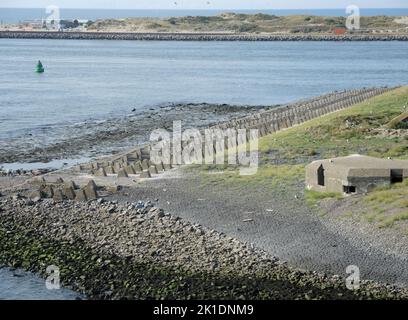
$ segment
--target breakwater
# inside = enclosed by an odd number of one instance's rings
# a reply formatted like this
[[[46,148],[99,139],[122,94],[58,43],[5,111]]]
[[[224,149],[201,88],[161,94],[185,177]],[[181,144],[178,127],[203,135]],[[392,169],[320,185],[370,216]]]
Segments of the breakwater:
[[[249,34],[217,33],[153,33],[109,32],[66,32],[44,31],[0,31],[0,38],[19,39],[58,39],[81,40],[133,40],[156,41],[408,41],[408,34],[347,34],[343,35],[325,34]]]

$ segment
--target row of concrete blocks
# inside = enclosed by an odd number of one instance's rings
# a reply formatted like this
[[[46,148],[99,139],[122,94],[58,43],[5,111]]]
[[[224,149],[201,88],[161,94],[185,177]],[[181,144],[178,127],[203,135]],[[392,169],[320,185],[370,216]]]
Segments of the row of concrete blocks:
[[[238,125],[246,122],[252,120],[257,120],[262,119],[271,115],[278,114],[285,112],[292,109],[297,110],[297,109],[301,110],[301,108],[305,106],[314,107],[318,108],[328,104],[331,104],[335,102],[340,101],[345,98],[356,94],[360,94],[366,92],[372,91],[374,89],[362,89],[356,90],[345,91],[341,93],[332,93],[328,94],[318,97],[284,106],[274,108],[270,110],[257,113],[249,116],[231,120],[226,123],[219,125],[214,125],[222,128],[224,125],[228,125],[229,127]]]
[[[336,93],[327,94],[316,98],[286,106],[276,108],[251,116],[233,120],[227,123],[216,125],[209,128],[212,129],[236,129],[240,128],[247,129],[245,138],[240,140],[236,138],[229,137],[225,137],[224,142],[224,148],[226,149],[249,142],[258,136],[251,133],[249,129],[258,129],[258,133],[260,137],[304,122],[354,105],[372,97],[383,93],[392,89],[382,88],[367,88],[365,89],[352,90]],[[92,163],[80,169],[89,169],[94,174],[98,176],[106,176],[111,174],[115,174],[119,177],[127,177],[134,174],[138,175],[142,178],[148,178],[155,174],[171,169],[174,165],[161,163],[155,164],[150,161],[150,154],[151,146],[147,145],[136,149],[111,161],[107,161],[100,163]],[[209,146],[200,140],[202,157],[208,157],[216,153],[216,145]],[[181,154],[186,145],[174,146],[168,141],[170,152],[169,159],[175,150],[177,154]],[[205,135],[203,130],[201,130],[203,138]]]
[[[361,102],[365,100],[374,95],[375,94],[370,94],[369,96],[365,95],[358,96],[347,99],[340,102],[337,102],[331,105],[327,105],[319,109],[315,108],[306,107],[298,112],[293,112],[289,111],[282,114],[278,117],[266,117],[256,122],[250,122],[248,126],[257,126],[270,123],[277,122],[288,122],[287,127],[301,123],[321,116],[326,114],[340,110]]]
[[[351,99],[348,101],[341,104],[337,104],[332,106],[328,106],[319,110],[316,116],[316,113],[310,112],[303,113],[302,116],[290,116],[269,122],[260,122],[256,125],[250,126],[246,129],[258,129],[260,137],[283,129],[288,128],[294,125],[302,123],[329,113],[337,111],[351,106],[357,103],[366,100],[361,97],[356,99]]]
[[[220,127],[233,126],[238,126],[242,124],[247,124],[252,121],[258,121],[264,119],[270,119],[284,113],[291,112],[295,112],[300,113],[307,109],[318,110],[330,104],[343,103],[341,102],[345,100],[345,96],[335,100],[331,99],[323,103],[321,99],[316,102],[306,103],[300,105],[296,104],[291,105],[283,107],[275,108],[271,110],[266,111],[230,122],[221,125]],[[354,90],[350,93],[349,91],[346,97],[353,99],[359,99],[354,102],[362,101],[359,98],[366,99],[371,97],[374,95],[379,94],[388,89],[380,89],[376,89]],[[254,125],[254,123],[251,124]]]
[[[98,198],[97,186],[93,180],[90,180],[87,185],[81,188],[76,185],[73,181],[64,182],[60,177],[56,183],[47,183],[43,177],[33,183],[37,188],[29,194],[29,198],[34,199],[38,199],[51,198],[57,201],[70,200],[81,201],[85,201],[94,199]]]
[[[350,105],[350,101],[351,99],[351,104],[355,104],[371,97],[377,94],[384,92],[384,89],[377,90],[373,90],[370,92],[365,92],[359,95],[355,96],[351,96],[346,100],[342,99],[337,101],[330,105],[326,105],[322,107],[317,107],[314,105],[308,105],[308,104],[294,108],[290,108],[282,109],[278,112],[272,111],[265,112],[255,117],[248,118],[243,121],[239,121],[235,123],[231,124],[231,123],[226,126],[255,126],[259,124],[259,122],[266,122],[286,117],[289,115],[300,118],[304,115],[305,112],[312,112],[317,117],[327,113],[327,110],[323,110],[328,107],[332,108],[331,111],[339,110]],[[224,128],[226,127],[224,124]]]
[[[280,113],[272,111],[265,112],[259,117],[253,117],[220,125],[219,128],[224,129],[233,127],[250,128],[255,128],[268,123],[277,122],[289,122],[285,127],[291,126],[326,114],[332,112],[343,109],[350,106],[363,101],[388,90],[388,89],[380,88],[382,89],[373,89],[370,91],[365,90],[364,92],[358,95],[353,95],[345,99],[339,100],[331,104],[325,105],[321,107],[312,106],[307,104],[296,108],[291,108],[281,109]]]
[[[141,178],[149,178],[153,176],[168,170],[172,169],[173,165],[165,163],[154,163],[150,160],[146,158],[142,160],[129,160],[132,158],[127,154],[114,161],[109,162],[109,164],[103,164],[93,163],[93,169],[90,171],[96,176],[102,176],[115,175],[118,177],[126,178],[132,175],[137,175]]]

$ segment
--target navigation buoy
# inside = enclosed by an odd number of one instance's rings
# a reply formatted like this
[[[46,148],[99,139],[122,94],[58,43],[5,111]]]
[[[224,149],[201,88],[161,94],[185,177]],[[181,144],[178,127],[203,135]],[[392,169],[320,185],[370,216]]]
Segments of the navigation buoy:
[[[38,61],[36,68],[36,72],[38,73],[42,73],[44,72],[44,68],[41,62],[42,61]]]

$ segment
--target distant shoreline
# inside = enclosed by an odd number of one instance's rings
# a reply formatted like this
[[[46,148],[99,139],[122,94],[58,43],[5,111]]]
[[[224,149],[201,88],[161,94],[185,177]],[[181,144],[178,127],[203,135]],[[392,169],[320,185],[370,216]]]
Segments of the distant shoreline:
[[[79,40],[127,40],[160,41],[408,41],[408,34],[380,34],[376,35],[370,34],[346,34],[342,35],[326,34],[259,34],[237,33],[143,33],[121,32],[67,32],[45,31],[0,31],[0,38],[13,39],[56,39]]]

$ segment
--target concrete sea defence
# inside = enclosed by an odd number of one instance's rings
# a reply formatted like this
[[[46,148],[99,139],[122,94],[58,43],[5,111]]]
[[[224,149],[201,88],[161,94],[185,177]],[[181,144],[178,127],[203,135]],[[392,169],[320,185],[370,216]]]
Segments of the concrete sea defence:
[[[172,41],[408,41],[408,34],[380,34],[376,35],[370,34],[347,34],[343,35],[325,34],[234,34],[212,33],[128,33],[106,32],[81,32],[29,31],[0,31],[0,38],[19,39],[60,39],[83,40],[117,40]]]
[[[25,196],[34,201],[48,198],[57,201],[71,200],[80,201],[87,201],[115,193],[123,186],[130,185],[142,180],[158,177],[165,172],[173,169],[183,164],[176,161],[173,156],[175,151],[180,155],[187,149],[191,153],[190,141],[183,141],[179,144],[171,141],[163,141],[163,145],[168,147],[169,153],[168,157],[170,161],[166,163],[153,161],[150,154],[155,143],[149,143],[139,146],[122,154],[74,166],[67,175],[58,171],[51,173],[52,178],[45,176],[31,178],[26,181],[25,188],[20,189],[19,195]],[[270,109],[248,116],[242,117],[221,123],[199,130],[201,134],[199,148],[195,153],[200,152],[203,159],[209,155],[217,157],[216,145],[214,142],[212,150],[206,145],[205,136],[205,129],[221,130],[225,132],[228,130],[245,129],[245,135],[243,139],[236,135],[222,137],[223,140],[217,141],[224,145],[225,150],[242,145],[252,140],[251,130],[256,129],[259,137],[295,126],[312,119],[346,108],[392,89],[388,88],[365,88],[360,89],[329,93],[321,96]]]
[[[224,141],[225,149],[251,141],[250,129],[258,129],[259,137],[288,128],[333,112],[344,109],[368,99],[386,92],[393,89],[389,88],[362,88],[364,89],[349,90],[341,92],[335,92],[310,99],[301,101],[261,112],[256,113],[253,115],[232,120],[209,127],[209,129],[219,129],[223,130],[232,129],[246,129],[246,137],[245,141],[238,141],[238,137],[234,136],[235,141],[231,141],[231,137],[224,137]],[[105,177],[112,176],[120,178],[144,179],[154,177],[179,165],[179,164],[172,161],[169,163],[156,163],[151,160],[150,155],[153,144],[145,144],[128,152],[106,160],[93,162],[77,166],[75,169],[78,173],[87,174],[91,174],[97,177]],[[170,141],[166,141],[170,151],[170,157],[173,153],[173,150],[178,150],[181,154],[185,147],[190,147],[188,142],[176,146]],[[215,145],[213,150],[206,150],[204,138],[204,129],[199,131],[203,134],[200,139],[202,145],[201,150],[203,158],[210,152],[215,153]]]

